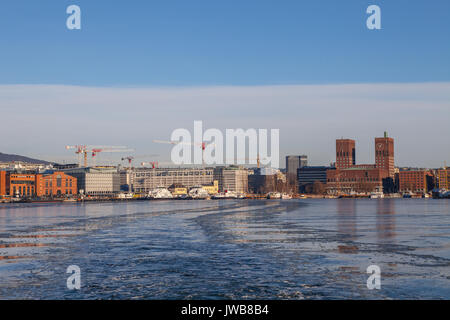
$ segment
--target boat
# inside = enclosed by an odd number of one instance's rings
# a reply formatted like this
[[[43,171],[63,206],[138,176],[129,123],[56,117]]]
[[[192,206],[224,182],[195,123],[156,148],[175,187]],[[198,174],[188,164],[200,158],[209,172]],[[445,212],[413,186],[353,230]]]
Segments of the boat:
[[[160,200],[165,199],[173,199],[173,195],[172,194],[167,188],[163,187],[157,187],[149,192],[148,197],[151,199],[156,199]]]
[[[64,199],[63,202],[68,203],[72,203],[77,202],[77,199],[73,198],[67,198],[69,199]]]
[[[282,194],[278,192],[271,192],[267,195],[267,199],[280,199],[282,198]]]
[[[384,193],[379,191],[377,192],[371,192],[370,196],[368,197],[371,199],[380,199],[384,198]]]
[[[213,199],[241,199],[245,198],[245,194],[238,193],[234,191],[229,191],[225,192],[216,194],[211,197]]]
[[[445,198],[449,199],[450,197],[450,191],[449,191],[445,189],[439,189],[435,188],[437,189],[433,189],[432,194],[433,199],[440,199]]]
[[[210,198],[209,195],[209,193],[201,186],[195,186],[191,188],[189,192],[189,197],[191,197],[193,199],[206,199]]]
[[[403,198],[412,198],[413,195],[412,192],[407,192],[409,193],[403,193]]]
[[[125,199],[133,199],[134,195],[132,192],[124,193],[122,192],[117,195],[117,198],[122,200]]]
[[[284,193],[283,193],[281,197],[281,199],[286,200],[292,199],[292,196],[288,194]]]

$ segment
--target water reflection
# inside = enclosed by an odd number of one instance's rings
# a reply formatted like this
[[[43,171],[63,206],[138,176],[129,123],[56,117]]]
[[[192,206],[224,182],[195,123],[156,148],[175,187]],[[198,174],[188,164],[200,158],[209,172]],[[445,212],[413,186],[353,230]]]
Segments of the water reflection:
[[[354,254],[358,253],[358,246],[354,242],[357,238],[357,222],[356,205],[356,201],[349,199],[341,199],[337,201],[337,224],[338,232],[343,239],[343,244],[338,245],[338,252],[346,254]]]
[[[379,243],[383,243],[387,242],[392,243],[396,236],[395,203],[394,199],[381,199],[377,201],[376,227],[377,233],[377,239]]]

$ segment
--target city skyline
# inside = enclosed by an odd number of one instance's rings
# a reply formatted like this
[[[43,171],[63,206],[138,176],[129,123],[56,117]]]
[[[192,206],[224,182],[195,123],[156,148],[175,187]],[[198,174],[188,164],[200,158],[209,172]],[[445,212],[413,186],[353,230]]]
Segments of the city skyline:
[[[446,148],[450,131],[447,120],[450,116],[450,83],[422,83],[417,84],[359,84],[337,85],[190,87],[174,88],[97,88],[70,86],[16,85],[0,85],[2,115],[9,120],[0,127],[0,136],[7,137],[12,135],[15,139],[3,139],[1,152],[30,156],[47,160],[73,162],[75,158],[73,153],[65,150],[65,145],[123,145],[135,150],[134,154],[160,154],[159,160],[170,159],[170,146],[154,144],[153,139],[170,140],[171,132],[178,128],[193,129],[193,121],[202,119],[205,128],[231,129],[240,128],[280,128],[280,163],[284,163],[285,154],[307,154],[311,164],[327,165],[334,160],[334,140],[341,137],[355,139],[358,151],[357,163],[368,163],[374,158],[373,137],[382,136],[385,130],[397,141],[396,166],[441,167],[450,157],[450,148]],[[101,155],[98,159],[112,159],[111,156]],[[125,155],[114,154],[114,159]]]

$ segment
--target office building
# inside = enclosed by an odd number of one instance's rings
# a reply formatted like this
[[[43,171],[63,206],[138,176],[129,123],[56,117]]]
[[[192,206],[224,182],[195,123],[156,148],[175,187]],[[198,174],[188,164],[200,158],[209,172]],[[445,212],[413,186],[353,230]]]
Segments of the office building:
[[[298,191],[303,194],[306,190],[306,186],[314,184],[316,181],[325,184],[327,183],[327,170],[331,169],[331,167],[321,166],[305,166],[307,167],[298,168],[297,173],[298,187]]]
[[[219,184],[219,192],[227,192],[248,193],[248,171],[246,168],[239,166],[230,166],[228,167],[218,167],[214,168],[214,180],[217,180]]]
[[[147,193],[157,187],[163,187],[168,188],[173,185],[183,186],[189,188],[196,186],[212,185],[214,181],[214,168],[136,168],[132,170],[131,177],[131,182],[134,192],[141,193]],[[127,181],[125,176],[122,176],[122,183]]]
[[[416,193],[425,193],[428,191],[427,186],[427,180],[428,172],[425,170],[407,170],[403,171],[400,171],[398,177],[399,187],[399,191],[403,193],[411,192]]]
[[[307,156],[305,155],[288,155],[290,156],[286,156],[286,174],[288,175],[292,174],[296,177],[297,169],[299,168],[307,166]]]
[[[79,193],[91,196],[109,196],[114,194],[120,192],[120,177],[116,168],[110,167],[100,168],[102,167],[90,167],[84,168],[76,168],[64,170],[64,173],[77,178],[77,188]]]
[[[448,168],[443,168],[445,169],[440,169],[437,171],[438,181],[438,187],[441,189],[449,190],[450,188],[450,169]]]

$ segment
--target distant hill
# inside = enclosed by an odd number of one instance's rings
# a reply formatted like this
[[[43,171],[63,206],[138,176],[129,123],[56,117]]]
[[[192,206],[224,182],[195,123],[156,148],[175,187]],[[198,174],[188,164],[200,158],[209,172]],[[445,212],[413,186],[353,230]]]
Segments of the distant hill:
[[[37,164],[51,164],[50,162],[36,159],[31,158],[24,156],[9,154],[5,154],[0,152],[0,162],[14,162],[12,161],[18,162],[20,161],[21,162]]]

